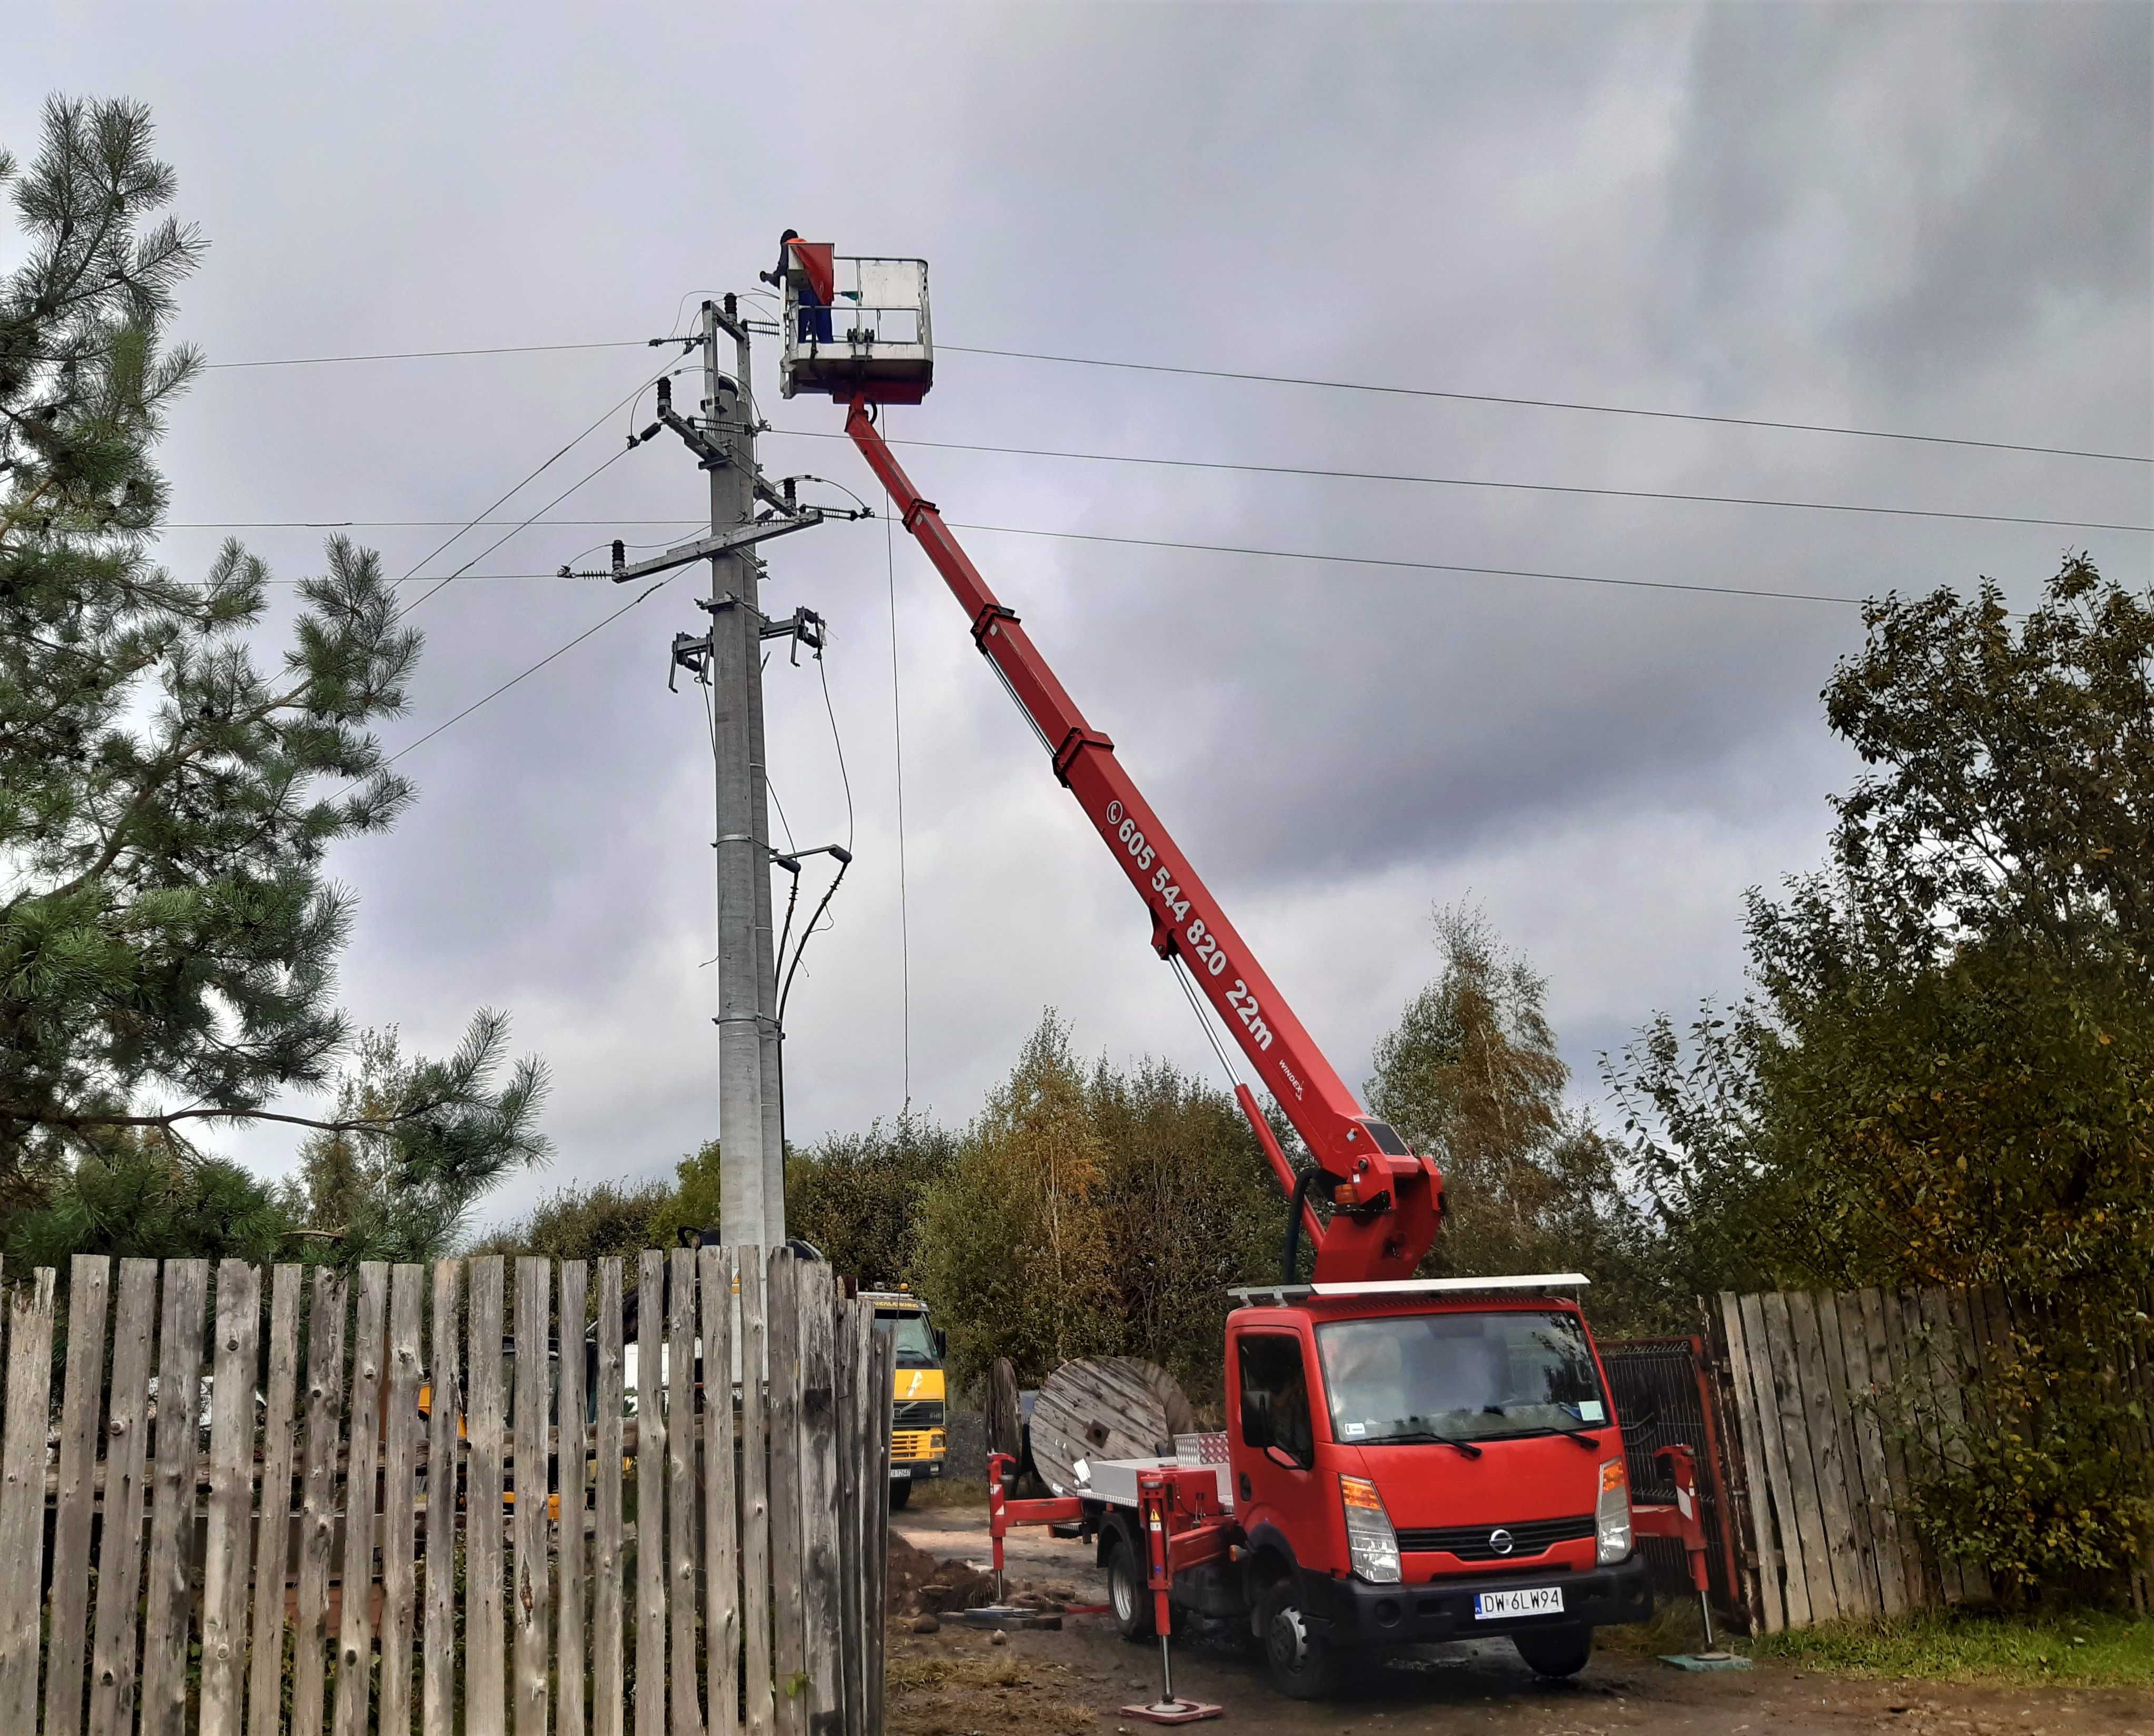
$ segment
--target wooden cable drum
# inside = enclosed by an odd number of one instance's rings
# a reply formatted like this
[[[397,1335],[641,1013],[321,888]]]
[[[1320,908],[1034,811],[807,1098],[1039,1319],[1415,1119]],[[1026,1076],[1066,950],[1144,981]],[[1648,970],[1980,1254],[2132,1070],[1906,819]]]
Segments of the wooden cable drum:
[[[1032,1457],[1039,1474],[1056,1493],[1074,1493],[1084,1485],[1075,1463],[1141,1458],[1173,1458],[1175,1436],[1197,1431],[1193,1412],[1177,1381],[1161,1367],[1132,1357],[1102,1357],[1067,1361],[1039,1388],[1029,1421]]]
[[[986,1443],[988,1453],[1004,1454],[1016,1461],[1021,1455],[1023,1425],[1018,1384],[1012,1363],[1008,1357],[998,1357],[991,1366],[988,1383],[985,1414]]]

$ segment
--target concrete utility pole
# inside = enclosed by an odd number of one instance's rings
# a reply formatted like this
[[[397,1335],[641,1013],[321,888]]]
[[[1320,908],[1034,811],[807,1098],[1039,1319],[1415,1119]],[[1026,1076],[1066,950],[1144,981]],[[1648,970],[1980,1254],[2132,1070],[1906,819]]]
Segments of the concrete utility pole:
[[[750,544],[712,555],[708,666],[714,711],[721,1170],[721,1239],[726,1245],[774,1245],[785,1238],[782,1137],[778,1127],[777,1034],[758,589],[761,563]],[[749,340],[745,326],[707,302],[703,305],[704,413],[709,433],[727,461],[710,467],[711,533],[714,539],[753,523],[756,504],[755,411]],[[727,324],[733,340],[735,370],[729,379],[720,367],[719,340]]]
[[[789,638],[821,650],[822,618],[804,608],[774,622],[759,610],[760,542],[850,514],[798,503],[789,482],[775,488],[760,473],[754,450],[759,421],[753,394],[748,327],[730,294],[722,304],[703,303],[698,324],[704,373],[701,417],[691,421],[673,409],[669,379],[658,381],[658,419],[631,443],[671,427],[697,455],[710,478],[710,534],[630,565],[616,540],[609,578],[620,584],[707,559],[711,592],[698,605],[710,617],[706,636],[675,635],[671,661],[712,688],[721,1168],[721,1240],[726,1246],[775,1245],[786,1240],[778,987],[773,917],[762,676],[763,641]],[[732,340],[731,371],[722,365],[721,340]]]

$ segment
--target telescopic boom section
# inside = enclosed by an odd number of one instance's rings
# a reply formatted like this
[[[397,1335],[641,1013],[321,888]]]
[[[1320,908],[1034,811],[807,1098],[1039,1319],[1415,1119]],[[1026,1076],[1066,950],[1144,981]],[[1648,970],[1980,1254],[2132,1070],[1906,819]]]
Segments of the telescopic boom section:
[[[975,641],[1042,738],[1058,778],[1072,792],[1151,911],[1153,947],[1164,959],[1179,957],[1322,1169],[1320,1192],[1335,1207],[1328,1226],[1305,1204],[1304,1218],[1316,1248],[1315,1277],[1325,1281],[1361,1281],[1409,1277],[1433,1241],[1439,1218],[1440,1179],[1432,1160],[1411,1155],[1383,1124],[1371,1122],[1270,981],[1214,898],[1118,762],[1110,740],[1088,723],[1012,612],[998,600],[930,502],[912,484],[860,400],[851,405],[846,430],[970,619]],[[1294,1195],[1297,1177],[1248,1086],[1238,1083],[1237,1096],[1283,1188]]]

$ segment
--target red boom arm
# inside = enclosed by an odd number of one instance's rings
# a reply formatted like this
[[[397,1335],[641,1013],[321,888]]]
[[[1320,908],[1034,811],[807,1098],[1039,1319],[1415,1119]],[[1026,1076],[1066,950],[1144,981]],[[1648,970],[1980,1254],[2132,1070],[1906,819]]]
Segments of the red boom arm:
[[[1367,1118],[1115,758],[1110,739],[1089,725],[1011,611],[999,602],[942,519],[904,472],[861,401],[854,401],[846,428],[917,540],[971,619],[974,639],[1047,743],[1057,777],[1072,792],[1145,901],[1152,920],[1152,945],[1163,958],[1179,957],[1322,1168],[1339,1186],[1331,1222],[1321,1229],[1311,1208],[1304,1219],[1316,1242],[1316,1278],[1332,1282],[1407,1278],[1434,1240],[1442,1183],[1432,1159],[1381,1151]],[[1247,1085],[1237,1085],[1237,1096],[1282,1187],[1292,1192],[1296,1177]]]

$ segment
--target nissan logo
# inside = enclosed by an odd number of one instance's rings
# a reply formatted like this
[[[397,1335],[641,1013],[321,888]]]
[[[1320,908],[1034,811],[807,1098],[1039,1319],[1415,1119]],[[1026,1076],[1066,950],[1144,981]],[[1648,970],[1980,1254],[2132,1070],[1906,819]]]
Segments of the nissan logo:
[[[1513,1535],[1507,1529],[1499,1528],[1490,1533],[1488,1540],[1488,1545],[1493,1553],[1499,1556],[1506,1556],[1513,1551],[1516,1543]]]

